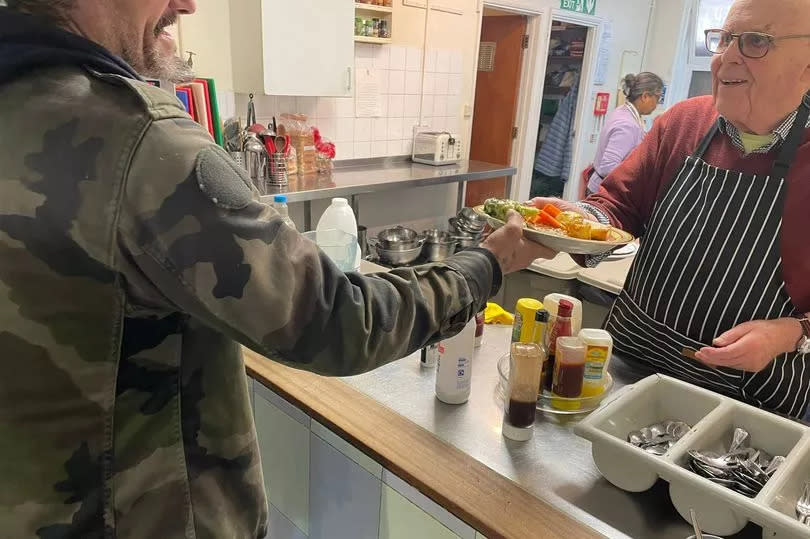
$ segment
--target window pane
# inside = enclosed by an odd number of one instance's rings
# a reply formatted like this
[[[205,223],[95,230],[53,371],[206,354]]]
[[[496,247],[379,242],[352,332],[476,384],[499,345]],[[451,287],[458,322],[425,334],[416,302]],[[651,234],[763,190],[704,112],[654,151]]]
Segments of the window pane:
[[[703,71],[693,71],[689,92],[689,98],[707,95],[712,95],[712,76],[711,72]]]
[[[722,28],[729,10],[734,0],[700,0],[695,28],[695,57],[702,58],[713,56],[707,50],[705,46],[705,37],[704,30],[712,28]]]

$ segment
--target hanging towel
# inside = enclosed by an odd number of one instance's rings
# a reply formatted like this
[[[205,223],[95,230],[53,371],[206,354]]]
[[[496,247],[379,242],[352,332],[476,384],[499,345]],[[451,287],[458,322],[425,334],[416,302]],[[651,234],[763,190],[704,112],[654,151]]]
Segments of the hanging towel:
[[[570,175],[573,144],[573,130],[576,110],[578,91],[578,82],[571,89],[561,102],[558,110],[553,119],[544,143],[535,160],[535,170],[540,173],[553,178],[562,178],[563,181],[567,181]]]

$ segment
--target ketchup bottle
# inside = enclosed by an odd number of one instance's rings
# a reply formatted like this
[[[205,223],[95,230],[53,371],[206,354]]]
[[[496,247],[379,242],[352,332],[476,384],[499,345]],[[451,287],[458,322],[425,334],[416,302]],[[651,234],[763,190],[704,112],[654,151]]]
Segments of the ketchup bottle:
[[[548,335],[548,342],[547,347],[548,355],[548,359],[545,364],[545,370],[543,378],[544,388],[549,391],[552,391],[557,339],[560,337],[568,337],[572,336],[572,324],[571,320],[574,306],[570,301],[564,299],[559,301],[557,316]]]

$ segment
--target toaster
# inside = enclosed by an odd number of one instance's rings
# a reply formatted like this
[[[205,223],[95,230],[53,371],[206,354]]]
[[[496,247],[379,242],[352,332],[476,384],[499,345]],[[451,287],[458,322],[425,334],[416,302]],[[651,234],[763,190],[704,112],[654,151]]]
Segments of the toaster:
[[[461,141],[457,135],[448,132],[426,131],[415,134],[412,156],[414,162],[432,165],[442,165],[455,164],[462,160],[463,148]]]

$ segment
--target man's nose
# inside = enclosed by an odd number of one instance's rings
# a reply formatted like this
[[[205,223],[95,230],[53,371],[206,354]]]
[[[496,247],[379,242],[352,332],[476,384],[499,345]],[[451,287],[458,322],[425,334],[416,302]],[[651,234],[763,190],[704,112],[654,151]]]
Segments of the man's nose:
[[[171,0],[170,6],[173,10],[184,15],[188,15],[192,14],[196,12],[196,0]]]
[[[722,54],[722,59],[724,63],[742,63],[744,57],[741,52],[740,47],[740,38],[734,38],[727,48]]]

